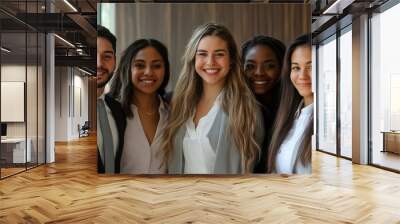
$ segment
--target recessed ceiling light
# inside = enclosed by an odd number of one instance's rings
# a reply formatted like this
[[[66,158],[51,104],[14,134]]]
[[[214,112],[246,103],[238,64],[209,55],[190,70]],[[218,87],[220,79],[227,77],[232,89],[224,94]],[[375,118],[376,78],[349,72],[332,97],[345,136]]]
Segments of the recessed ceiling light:
[[[7,53],[10,53],[11,51],[11,50],[4,47],[1,47],[1,51],[3,51]]]
[[[91,76],[92,74],[87,71],[82,69],[78,67],[78,69],[82,72]]]
[[[54,36],[61,40],[68,45],[74,48],[75,48],[75,45],[74,45],[65,39],[60,36],[56,34],[54,34]]]
[[[78,11],[68,0],[64,0],[64,1],[73,11],[78,12]]]

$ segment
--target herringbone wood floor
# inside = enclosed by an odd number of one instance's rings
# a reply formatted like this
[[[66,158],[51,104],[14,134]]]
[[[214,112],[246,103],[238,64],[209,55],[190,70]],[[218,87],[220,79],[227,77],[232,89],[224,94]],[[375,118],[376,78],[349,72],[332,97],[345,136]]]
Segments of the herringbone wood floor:
[[[56,148],[56,163],[40,167],[0,181],[0,223],[172,223],[380,223],[400,223],[400,175],[368,166],[352,165],[350,161],[336,158],[316,151],[313,155],[313,174],[309,176],[262,176],[230,177],[156,177],[104,176],[96,174],[96,152],[95,139],[91,137],[67,144],[58,144]]]

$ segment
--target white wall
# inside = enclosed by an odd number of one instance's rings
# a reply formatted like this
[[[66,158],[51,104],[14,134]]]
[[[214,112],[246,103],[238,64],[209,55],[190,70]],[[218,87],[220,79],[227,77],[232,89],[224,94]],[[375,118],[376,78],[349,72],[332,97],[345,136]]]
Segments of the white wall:
[[[67,67],[56,67],[55,70],[55,141],[67,141],[68,139],[68,109],[69,108],[68,103],[69,98],[68,93],[68,86],[69,82],[68,69]]]
[[[83,76],[81,72],[75,68],[69,67],[56,67],[56,73],[55,110],[55,120],[56,128],[55,141],[67,141],[79,138],[78,137],[78,124],[83,125],[88,119],[88,78]],[[80,114],[79,105],[82,109]]]
[[[12,82],[16,81],[21,82],[26,82],[25,78],[26,74],[26,68],[28,72],[28,74],[32,74],[33,69],[37,69],[32,66],[29,66],[25,67],[25,65],[11,64],[7,64],[9,65],[2,65],[1,68],[1,81],[8,81]],[[25,122],[7,122],[7,136],[10,137],[25,137]],[[32,96],[36,96],[36,91],[35,94],[27,92],[28,97]],[[7,108],[1,108],[1,110],[7,110]]]
[[[43,110],[45,105],[44,98],[44,84],[43,80],[44,76],[42,72],[42,67],[29,65],[27,66],[19,64],[3,64],[1,67],[1,80],[7,82],[24,82],[26,87],[26,102],[22,102],[24,105],[20,109],[23,114],[26,112],[26,120],[22,122],[7,122],[7,137],[12,138],[25,138],[26,135],[31,143],[30,147],[32,152],[32,161],[35,162],[37,157],[40,163],[44,163],[45,143],[44,137],[45,131],[44,129],[45,123]],[[10,107],[1,107],[2,112],[13,113],[12,108]],[[21,94],[24,94],[24,90],[19,90]],[[2,95],[2,98],[7,96]]]

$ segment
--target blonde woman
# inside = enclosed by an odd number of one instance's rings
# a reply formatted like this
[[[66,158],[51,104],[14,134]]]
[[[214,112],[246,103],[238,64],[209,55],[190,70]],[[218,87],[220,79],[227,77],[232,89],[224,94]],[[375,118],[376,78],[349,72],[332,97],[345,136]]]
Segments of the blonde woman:
[[[183,58],[183,67],[175,89],[171,104],[171,112],[168,125],[164,134],[163,148],[166,162],[168,166],[168,173],[173,174],[237,174],[250,173],[255,163],[259,159],[260,149],[264,135],[262,116],[258,105],[251,91],[246,84],[245,77],[242,73],[238,51],[234,40],[228,29],[221,25],[212,23],[208,23],[196,29],[187,45]]]

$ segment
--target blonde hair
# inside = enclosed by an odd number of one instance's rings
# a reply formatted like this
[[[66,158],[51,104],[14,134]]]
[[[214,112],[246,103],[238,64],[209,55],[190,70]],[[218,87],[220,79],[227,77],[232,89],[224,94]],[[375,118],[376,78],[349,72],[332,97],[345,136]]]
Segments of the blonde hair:
[[[254,164],[255,160],[259,158],[260,148],[255,139],[257,122],[257,111],[258,105],[252,93],[247,84],[242,68],[238,51],[233,37],[225,26],[213,23],[208,23],[197,28],[194,32],[186,47],[183,57],[183,66],[174,91],[171,103],[171,111],[168,124],[163,136],[162,148],[164,151],[164,162],[167,162],[172,150],[174,150],[174,138],[180,128],[194,113],[202,93],[202,80],[195,70],[195,57],[198,46],[201,39],[207,36],[216,36],[227,42],[230,60],[230,71],[226,77],[224,89],[222,97],[222,108],[229,118],[229,132],[237,147],[241,156],[241,167],[247,173],[251,172]]]

